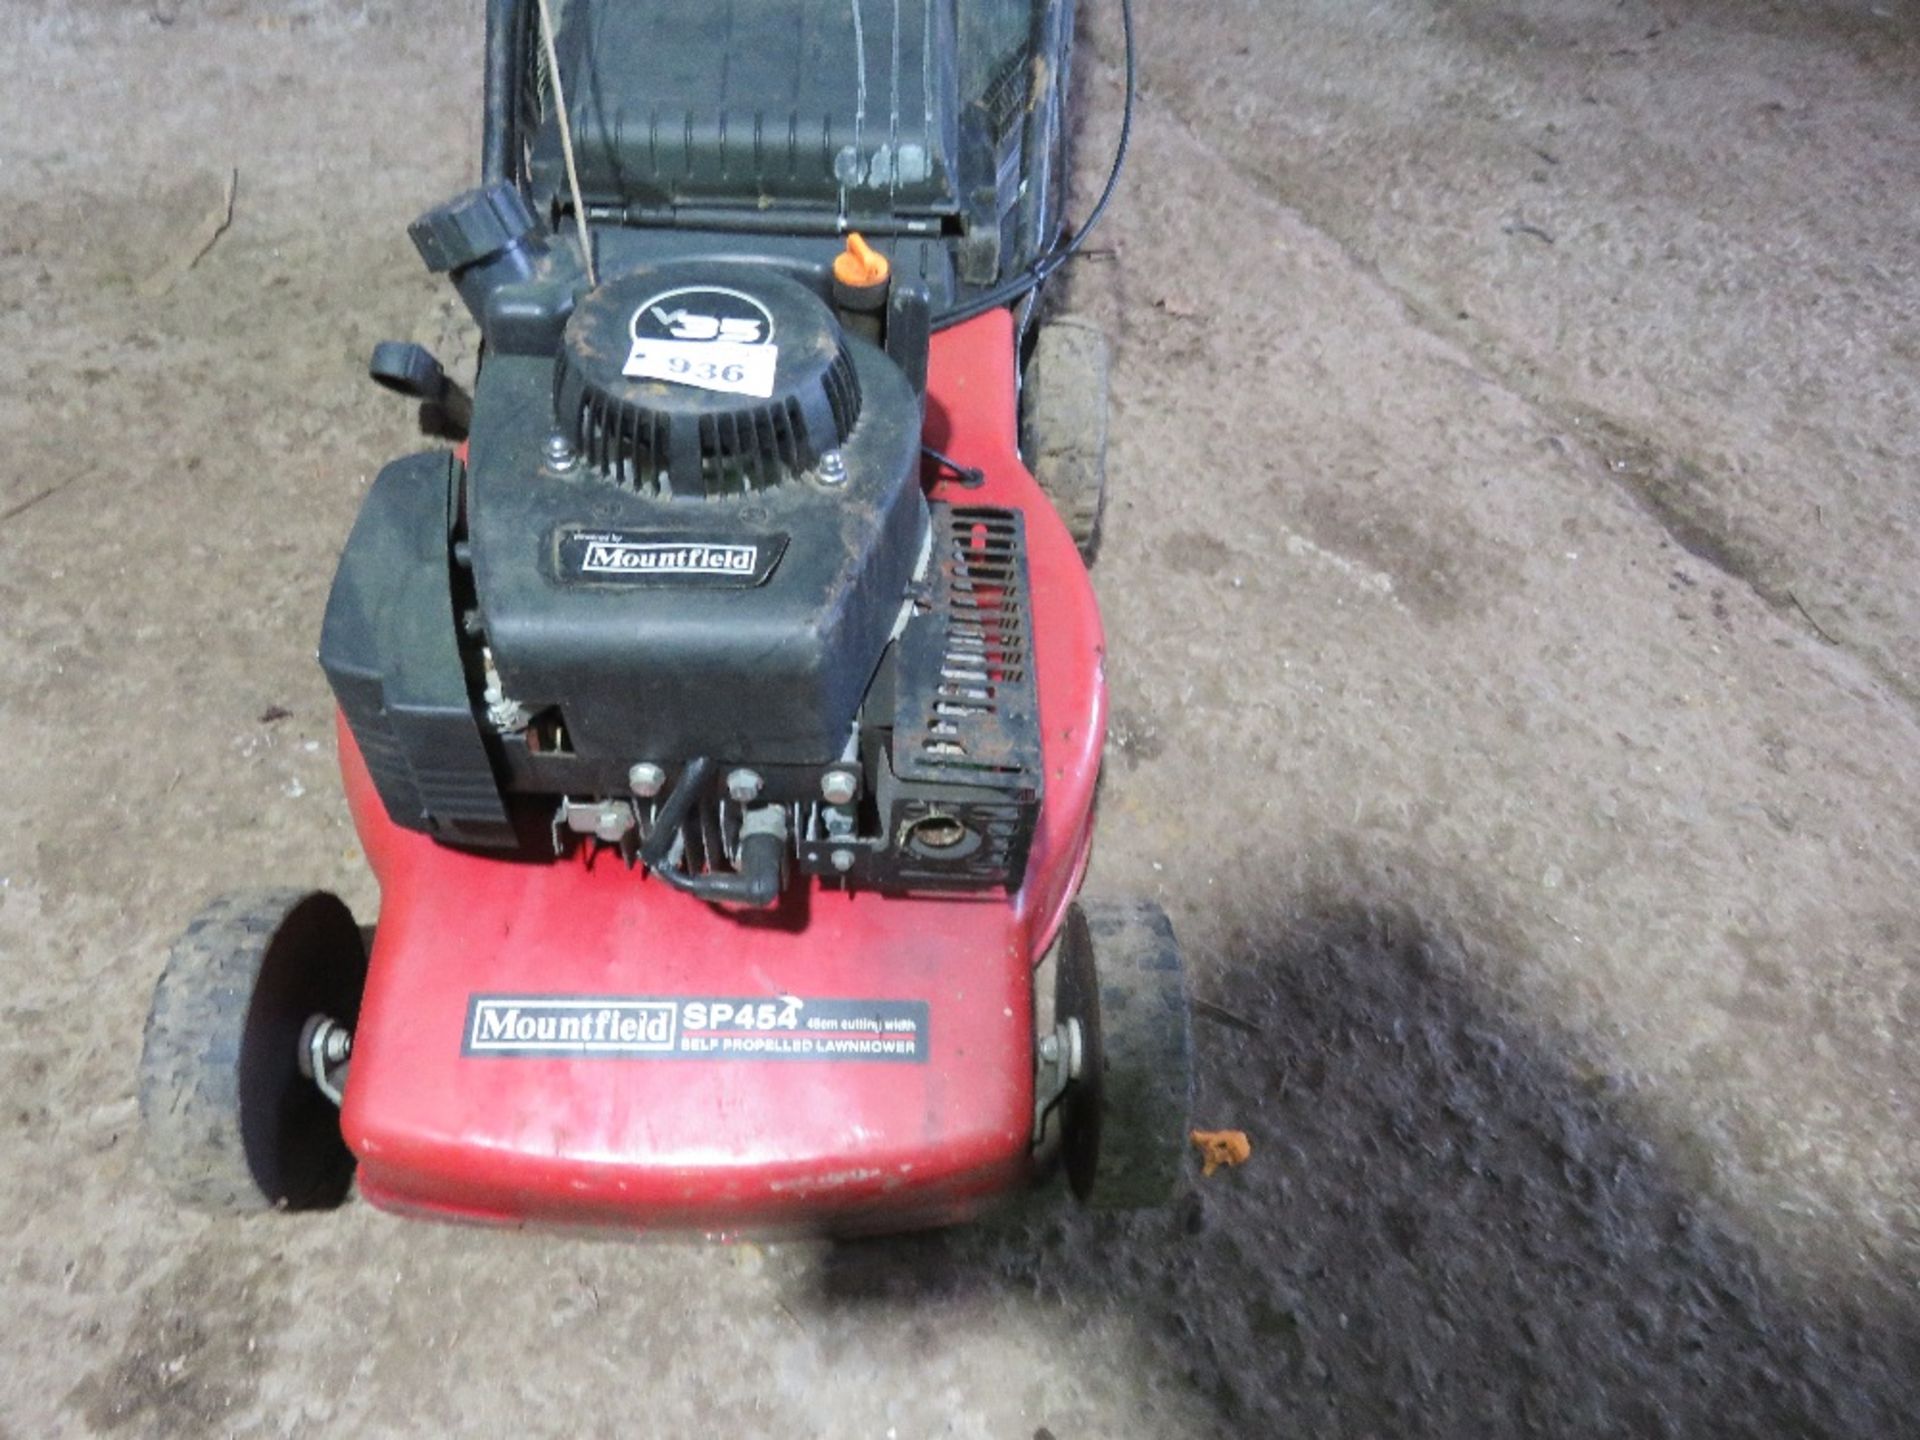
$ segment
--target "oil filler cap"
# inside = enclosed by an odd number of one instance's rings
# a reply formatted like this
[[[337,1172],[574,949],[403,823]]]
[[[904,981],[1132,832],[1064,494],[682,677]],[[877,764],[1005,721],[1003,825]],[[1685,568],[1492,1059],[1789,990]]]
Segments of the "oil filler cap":
[[[826,303],[797,281],[767,269],[687,262],[622,274],[580,300],[565,329],[555,381],[555,421],[593,473],[647,495],[713,498],[764,491],[814,470],[849,437],[860,415],[860,388],[841,327]]]
[[[489,259],[521,241],[537,227],[535,217],[517,188],[507,183],[500,183],[466,192],[424,214],[409,227],[409,234],[430,273],[454,272]]]

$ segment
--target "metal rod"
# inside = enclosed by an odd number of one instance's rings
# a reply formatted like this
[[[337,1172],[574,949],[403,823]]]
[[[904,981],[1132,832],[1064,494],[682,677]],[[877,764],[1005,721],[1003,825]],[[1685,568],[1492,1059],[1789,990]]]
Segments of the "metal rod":
[[[590,285],[597,285],[596,267],[590,234],[578,176],[570,121],[554,38],[554,29],[549,0],[537,0],[543,44],[554,94],[555,106],[569,188],[587,277]]]

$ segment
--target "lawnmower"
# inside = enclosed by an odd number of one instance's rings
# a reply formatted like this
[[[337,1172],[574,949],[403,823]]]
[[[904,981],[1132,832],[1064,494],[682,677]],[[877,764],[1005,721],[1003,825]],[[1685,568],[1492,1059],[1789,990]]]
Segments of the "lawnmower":
[[[1123,3],[1127,101],[1114,161],[1087,221],[1064,220],[1073,0],[759,0],[488,0],[481,185],[422,215],[409,232],[429,270],[449,277],[481,335],[470,390],[418,344],[377,346],[371,377],[412,400],[440,446],[386,465],[368,491],[339,563],[320,633],[347,804],[383,899],[370,950],[347,907],[330,893],[273,889],[214,900],[171,950],[148,1017],[139,1093],[153,1166],[183,1202],[219,1211],[326,1208],[357,1189],[381,1209],[472,1222],[708,1233],[870,1233],[956,1223],[1059,1173],[1093,1205],[1164,1203],[1186,1169],[1191,1044],[1180,950],[1154,903],[1075,899],[1088,862],[1106,719],[1102,626],[1088,572],[1103,516],[1107,348],[1094,328],[1038,316],[1041,286],[1077,253],[1114,193],[1132,117],[1134,39]]]

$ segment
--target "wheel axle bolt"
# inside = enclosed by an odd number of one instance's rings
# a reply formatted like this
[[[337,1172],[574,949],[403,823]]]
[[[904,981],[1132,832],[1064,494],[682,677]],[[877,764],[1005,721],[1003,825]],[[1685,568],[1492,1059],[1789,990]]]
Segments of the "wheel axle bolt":
[[[663,768],[650,762],[641,762],[632,766],[628,773],[628,783],[633,794],[641,798],[651,798],[658,795],[664,786],[666,777]]]
[[[735,802],[744,804],[753,801],[760,795],[763,785],[762,777],[751,769],[743,767],[729,772],[725,782],[728,795]]]
[[[826,801],[835,805],[844,805],[852,802],[859,793],[859,778],[851,771],[835,769],[825,773],[821,782],[821,792]]]

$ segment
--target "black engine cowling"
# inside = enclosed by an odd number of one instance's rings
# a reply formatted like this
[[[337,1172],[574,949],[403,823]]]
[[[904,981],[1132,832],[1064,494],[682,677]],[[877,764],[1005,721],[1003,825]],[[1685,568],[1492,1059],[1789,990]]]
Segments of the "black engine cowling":
[[[467,262],[506,270],[499,286],[463,285],[491,341],[475,392],[467,466],[402,461],[381,474],[342,560],[322,636],[321,659],[393,820],[459,844],[617,843],[662,870],[662,808],[689,775],[703,790],[669,820],[678,839],[669,879],[704,871],[714,898],[743,898],[730,867],[780,846],[785,866],[895,889],[1018,884],[1039,796],[1038,720],[1029,665],[1026,583],[1018,514],[929,507],[919,483],[923,351],[903,362],[855,332],[801,276],[737,262],[678,263],[628,270],[583,293],[539,251],[505,268],[493,251]]]
[[[669,767],[704,754],[775,765],[821,765],[837,760],[926,553],[928,514],[918,481],[920,401],[898,368],[871,343],[845,335],[824,302],[787,277],[690,264],[629,273],[587,294],[567,324],[558,362],[509,356],[489,361],[478,386],[469,460],[467,533],[479,612],[503,695],[535,714],[561,707],[570,758],[530,754],[528,777],[565,790],[618,779],[636,761]],[[726,375],[746,350],[765,350],[765,396],[623,373],[667,358]],[[767,341],[635,339],[666,305],[702,334],[723,299],[753,315]]]

